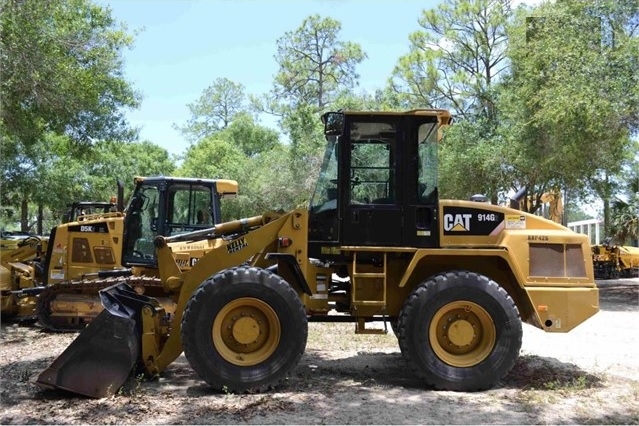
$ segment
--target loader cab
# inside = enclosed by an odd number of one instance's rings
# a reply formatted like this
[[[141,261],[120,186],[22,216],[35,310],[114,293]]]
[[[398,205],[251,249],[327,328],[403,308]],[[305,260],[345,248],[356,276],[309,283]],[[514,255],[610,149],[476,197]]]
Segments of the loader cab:
[[[441,110],[414,110],[406,112],[329,112],[324,115],[325,135],[328,143],[316,189],[311,202],[309,217],[309,253],[315,257],[339,255],[341,246],[391,246],[438,247],[437,208],[438,204],[437,181],[437,145],[441,135],[441,127],[450,123],[450,114]]]
[[[136,178],[135,188],[126,211],[124,231],[123,265],[156,266],[156,261],[153,240],[157,235],[170,236],[212,227],[222,221],[221,200],[225,198],[232,198],[237,195],[238,183],[231,180],[218,180],[162,177],[153,178]]]

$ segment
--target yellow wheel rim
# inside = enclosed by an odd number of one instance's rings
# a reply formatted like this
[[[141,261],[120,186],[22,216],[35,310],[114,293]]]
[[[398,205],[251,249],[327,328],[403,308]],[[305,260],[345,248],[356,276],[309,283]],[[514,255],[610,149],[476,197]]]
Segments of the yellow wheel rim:
[[[281,325],[275,311],[266,303],[261,300],[253,298],[239,298],[225,305],[219,312],[214,321],[212,331],[212,337],[214,345],[219,354],[228,362],[238,366],[249,366],[258,364],[266,360],[273,354],[279,344],[281,333]]]
[[[496,339],[496,333],[494,324],[488,312],[477,304],[469,301],[456,301],[447,304],[438,310],[434,316],[429,328],[429,341],[436,355],[444,362],[455,367],[471,367],[483,361],[491,352],[495,345]]]

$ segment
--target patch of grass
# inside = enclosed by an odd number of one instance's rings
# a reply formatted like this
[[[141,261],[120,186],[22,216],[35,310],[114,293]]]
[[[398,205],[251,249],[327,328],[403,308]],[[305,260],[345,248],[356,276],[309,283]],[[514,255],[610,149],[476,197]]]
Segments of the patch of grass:
[[[143,395],[143,390],[142,383],[145,377],[144,374],[138,374],[137,376],[131,377],[125,382],[123,386],[118,389],[115,396],[133,397]]]
[[[555,390],[574,391],[583,390],[588,388],[588,382],[586,376],[582,375],[574,377],[568,377],[557,379],[544,383],[543,386],[546,390],[550,390],[557,391]]]
[[[355,334],[355,323],[309,323],[307,348],[312,348],[351,351],[377,351],[383,349],[399,349],[398,342],[388,324],[388,334]],[[377,324],[366,324],[370,328],[383,328],[382,323]]]
[[[559,390],[566,391],[578,391],[593,388],[598,388],[603,386],[603,380],[602,378],[584,371],[574,364],[560,362],[556,360],[532,355],[520,356],[515,366],[503,382],[504,385],[525,390],[546,390],[555,391]]]

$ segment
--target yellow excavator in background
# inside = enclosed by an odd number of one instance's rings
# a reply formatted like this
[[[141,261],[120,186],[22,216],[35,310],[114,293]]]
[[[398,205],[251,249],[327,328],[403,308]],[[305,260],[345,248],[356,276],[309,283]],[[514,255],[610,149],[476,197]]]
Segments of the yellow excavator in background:
[[[563,224],[564,214],[563,200],[561,192],[557,190],[542,193],[539,197],[539,201],[540,205],[536,213],[538,215],[549,219],[559,224]],[[511,199],[509,203],[510,207],[516,208],[520,210],[531,211],[536,197],[534,194],[525,196],[524,189]]]
[[[523,321],[547,332],[569,332],[600,309],[588,239],[552,221],[528,213],[483,202],[439,200],[437,185],[437,148],[443,127],[449,124],[452,116],[445,110],[414,110],[405,112],[331,112],[323,115],[327,149],[310,208],[262,215],[221,224],[193,232],[154,238],[160,282],[166,294],[176,301],[175,310],[169,314],[155,298],[140,295],[123,282],[100,292],[105,308],[37,380],[38,385],[98,398],[114,393],[131,375],[159,376],[183,351],[191,367],[213,389],[230,392],[261,391],[279,383],[297,363],[305,350],[309,322],[353,322],[356,334],[385,333],[389,324],[396,332],[400,348],[410,368],[431,388],[471,392],[492,387],[512,369],[521,350]],[[176,260],[175,244],[203,244],[210,239],[221,242],[185,271]],[[382,322],[385,328],[371,328],[371,322]]]
[[[564,212],[562,196],[559,191],[554,191],[550,192],[546,192],[540,197],[540,201],[544,204],[544,210],[547,211],[548,218],[553,221],[560,224],[564,224],[564,218],[563,216]]]
[[[151,239],[157,235],[172,235],[206,227],[221,221],[220,199],[234,197],[237,193],[237,181],[160,177],[136,177],[133,184],[141,197],[147,194],[142,206],[145,210],[140,210],[130,219],[128,231],[122,204],[118,207],[115,203],[81,202],[72,204],[62,223],[53,228],[49,237],[29,237],[18,249],[3,254],[0,287],[2,315],[5,320],[32,320],[36,318],[44,328],[56,331],[80,330],[103,309],[97,296],[99,290],[112,284],[114,280],[127,281],[141,293],[150,293],[162,297]],[[170,217],[151,217],[159,208],[159,203],[165,203],[163,211],[172,213]],[[198,249],[189,247],[189,254],[183,266],[189,269],[192,256],[196,256]],[[126,242],[138,232],[145,236],[135,244]],[[123,199],[123,188],[119,185],[119,200]],[[198,211],[201,221],[205,219],[207,223],[198,223]]]

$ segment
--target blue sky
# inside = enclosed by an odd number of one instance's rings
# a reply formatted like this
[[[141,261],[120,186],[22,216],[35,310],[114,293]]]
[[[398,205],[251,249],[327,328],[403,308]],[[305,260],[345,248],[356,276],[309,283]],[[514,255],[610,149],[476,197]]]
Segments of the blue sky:
[[[422,10],[436,7],[438,0],[308,0],[304,1],[212,0],[191,1],[181,0],[101,0],[102,4],[109,6],[115,19],[127,24],[129,31],[139,31],[133,48],[125,52],[125,76],[143,96],[141,107],[128,113],[130,124],[141,128],[140,137],[163,147],[173,154],[182,154],[189,143],[173,127],[173,123],[182,124],[190,117],[186,105],[195,101],[216,78],[226,78],[244,85],[247,94],[261,94],[270,91],[277,66],[275,61],[276,41],[288,31],[295,31],[305,18],[314,14],[339,20],[342,25],[340,40],[358,42],[369,57],[358,68],[362,90],[370,91],[383,87],[399,57],[407,53],[409,48],[408,35],[420,28],[417,22]],[[267,119],[261,122],[266,125],[274,125]]]

